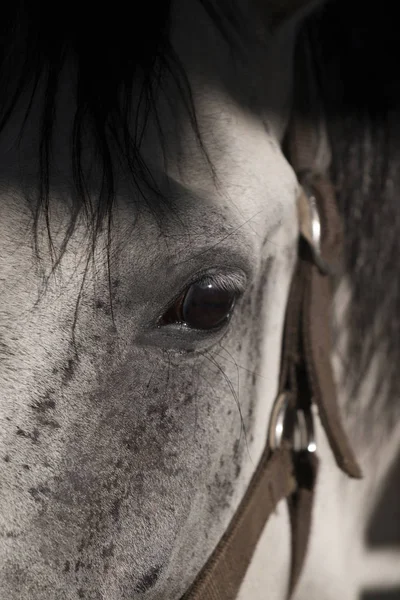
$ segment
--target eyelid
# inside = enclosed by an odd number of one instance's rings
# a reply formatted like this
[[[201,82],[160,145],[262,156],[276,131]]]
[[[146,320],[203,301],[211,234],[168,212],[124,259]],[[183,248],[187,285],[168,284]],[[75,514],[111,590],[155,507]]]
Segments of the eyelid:
[[[221,290],[230,292],[234,292],[240,294],[244,292],[246,288],[247,279],[245,274],[242,272],[235,272],[223,272],[209,273],[199,279],[199,281],[206,283],[212,284]]]

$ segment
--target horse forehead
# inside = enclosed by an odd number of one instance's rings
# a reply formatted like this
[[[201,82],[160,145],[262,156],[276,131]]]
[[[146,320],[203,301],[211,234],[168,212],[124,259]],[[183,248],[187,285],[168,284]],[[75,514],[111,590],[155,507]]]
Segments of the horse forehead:
[[[281,142],[286,127],[290,102],[292,69],[291,62],[294,34],[272,37],[266,43],[258,44],[254,33],[247,32],[245,50],[240,46],[233,51],[200,3],[191,0],[174,2],[175,15],[171,38],[190,84],[198,128],[202,142],[202,148],[176,85],[167,83],[166,94],[159,97],[157,108],[157,117],[163,131],[162,140],[158,137],[157,127],[149,126],[144,139],[143,152],[149,163],[156,163],[161,171],[165,166],[165,153],[167,157],[167,173],[178,181],[189,182],[189,187],[205,190],[215,206],[228,197],[244,209],[254,210],[257,200],[265,206],[278,205],[282,187],[288,186],[293,195],[293,175],[282,160]],[[208,158],[214,167],[220,189],[224,189],[224,195],[215,194],[215,180],[211,175]],[[248,7],[243,15],[244,23],[248,20]],[[202,151],[206,148],[207,159]]]
[[[192,232],[202,229],[209,240],[211,233],[218,242],[218,230],[227,225],[234,227],[243,225],[245,232],[259,224],[258,234],[263,236],[274,228],[278,220],[282,220],[287,209],[291,207],[297,184],[293,171],[287,162],[282,152],[277,124],[279,119],[285,120],[283,108],[281,116],[273,112],[261,114],[249,110],[240,104],[223,88],[215,84],[200,85],[199,81],[193,80],[192,87],[201,146],[188,116],[184,109],[178,118],[178,127],[170,126],[178,117],[171,115],[167,107],[161,103],[159,115],[164,132],[162,144],[150,123],[144,139],[143,153],[161,187],[165,183],[165,191],[180,200],[178,210],[186,213],[188,229]],[[247,219],[252,222],[245,226]]]

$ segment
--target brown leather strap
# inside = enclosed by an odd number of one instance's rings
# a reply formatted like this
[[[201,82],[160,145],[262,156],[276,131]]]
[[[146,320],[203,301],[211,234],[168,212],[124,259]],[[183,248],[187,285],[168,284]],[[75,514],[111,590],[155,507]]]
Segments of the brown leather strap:
[[[303,452],[294,457],[298,487],[294,493],[287,500],[291,525],[291,561],[290,578],[287,598],[291,597],[300,577],[306,556],[311,526],[312,511],[314,499],[314,492],[318,469],[318,459],[316,455]]]
[[[300,239],[299,261],[294,282],[296,286],[295,294],[296,312],[302,314],[301,355],[306,369],[310,396],[318,408],[321,421],[338,465],[348,476],[356,478],[362,477],[362,472],[356,460],[341,422],[331,362],[332,342],[331,336],[332,308],[332,282],[328,275],[337,272],[340,265],[342,249],[342,228],[332,184],[324,174],[305,169],[307,163],[313,165],[317,154],[315,130],[310,131],[298,117],[291,123],[289,145],[289,151],[294,167],[297,171],[300,182],[315,199],[321,222],[321,246],[319,252],[320,260],[330,271],[325,271],[316,261],[310,250],[309,245]],[[296,342],[290,341],[289,346],[296,349]],[[291,360],[286,352],[286,360]]]
[[[346,435],[341,421],[331,363],[331,355],[332,343],[331,337],[332,283],[329,278],[315,263],[310,261],[307,266],[305,276],[303,314],[303,330],[304,352],[313,399],[319,410],[319,415],[338,465],[350,477],[361,478],[362,474]],[[341,247],[341,232],[332,185],[323,175],[315,175],[312,179],[312,186],[318,205],[322,223],[322,242],[321,251],[324,259],[329,265],[334,266]]]
[[[304,245],[304,241],[299,239],[298,260],[295,268],[289,293],[284,330],[279,388],[279,393],[286,393],[291,398],[293,409],[304,411],[311,415],[312,392],[310,385],[304,351],[304,341],[303,336],[308,334],[303,329],[303,314],[305,298],[305,291],[307,287],[307,273],[310,267],[309,262],[312,258]],[[292,596],[303,568],[308,546],[315,486],[318,468],[318,459],[316,455],[307,451],[293,452],[292,458],[297,484],[295,492],[287,500],[291,526],[291,559],[290,578],[288,590],[288,599]]]
[[[310,251],[310,231],[305,231],[301,220],[311,216],[302,214],[303,210],[299,212],[300,224],[304,240],[300,239],[298,270],[302,271],[302,281],[295,293],[302,296],[300,312],[302,316],[302,326],[301,355],[303,355],[310,396],[318,408],[321,421],[338,465],[349,476],[359,478],[362,474],[349,443],[341,422],[331,362],[332,342],[331,338],[332,306],[332,281],[328,275],[339,271],[342,257],[342,241],[343,232],[333,187],[328,176],[330,159],[325,122],[324,108],[321,102],[317,83],[313,74],[311,46],[304,44],[297,48],[295,68],[295,89],[302,91],[296,98],[297,112],[293,114],[289,125],[286,143],[289,159],[306,194],[314,196],[322,227],[320,248],[318,254],[324,265],[329,267],[329,271],[322,269]],[[307,200],[299,205],[306,208],[310,205]]]
[[[293,470],[292,453],[285,442],[283,447],[272,453],[267,447],[244,497],[228,529],[204,568],[189,591],[183,596],[182,600],[234,600],[237,596],[240,587],[260,536],[269,517],[280,500],[287,497],[293,493],[297,486]]]

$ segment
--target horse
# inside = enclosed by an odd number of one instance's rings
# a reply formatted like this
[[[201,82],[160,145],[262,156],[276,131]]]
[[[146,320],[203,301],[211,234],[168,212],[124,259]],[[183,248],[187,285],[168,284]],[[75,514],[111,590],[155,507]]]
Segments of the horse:
[[[297,204],[301,185],[284,146],[294,109],[300,111],[318,140],[317,166],[333,178],[344,224],[345,267],[336,280],[332,317],[335,338],[332,359],[344,425],[363,471],[363,480],[350,480],[337,468],[324,430],[315,419],[320,464],[307,557],[294,599],[355,599],[363,589],[399,586],[398,550],[370,552],[364,533],[400,448],[399,393],[399,280],[395,260],[398,255],[399,212],[396,200],[396,89],[387,15],[346,3],[243,1],[176,0],[128,15],[120,4],[85,13],[85,6],[19,2],[3,7],[1,64],[0,373],[0,591],[6,600],[178,600],[187,592],[223,536],[249,486],[263,452],[278,385],[286,306],[297,258],[299,229]],[[264,529],[238,593],[238,600],[284,599],[289,575],[289,515],[281,502]],[[386,43],[370,45],[371,30]],[[368,48],[368,69],[362,66]]]

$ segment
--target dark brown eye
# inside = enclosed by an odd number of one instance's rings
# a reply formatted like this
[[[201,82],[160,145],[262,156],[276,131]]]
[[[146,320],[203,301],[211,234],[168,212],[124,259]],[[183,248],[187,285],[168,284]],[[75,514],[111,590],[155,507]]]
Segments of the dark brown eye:
[[[203,330],[208,330],[217,329],[229,319],[234,306],[237,293],[231,290],[226,290],[219,287],[209,279],[203,279],[192,284],[168,311],[163,318],[161,324],[174,323],[183,323],[194,329]]]

